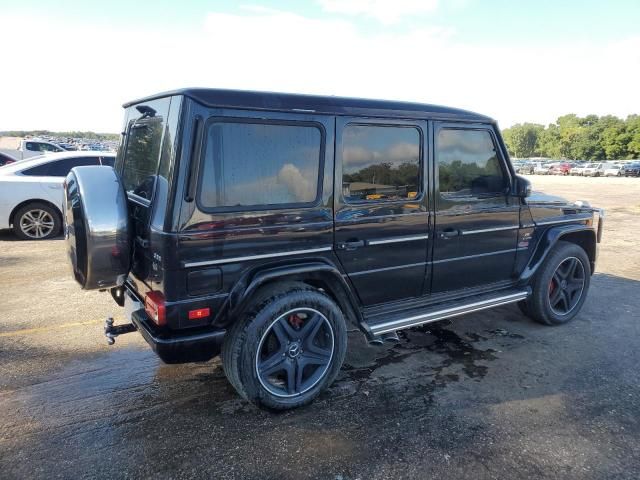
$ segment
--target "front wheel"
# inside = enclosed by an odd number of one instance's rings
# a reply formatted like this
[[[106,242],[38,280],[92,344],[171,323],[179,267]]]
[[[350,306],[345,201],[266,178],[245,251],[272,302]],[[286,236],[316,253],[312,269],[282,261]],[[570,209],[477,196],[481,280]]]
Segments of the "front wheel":
[[[332,299],[325,294],[304,284],[290,283],[270,287],[257,296],[253,303],[228,331],[222,351],[223,368],[230,382],[241,396],[260,407],[275,410],[291,409],[310,403],[334,380],[340,369],[346,352],[347,336],[344,315]]]
[[[547,325],[557,325],[566,323],[575,317],[583,306],[590,284],[591,271],[589,259],[585,251],[579,246],[570,242],[559,241],[538,272],[533,283],[532,295],[527,299],[523,311],[526,315],[540,323]]]

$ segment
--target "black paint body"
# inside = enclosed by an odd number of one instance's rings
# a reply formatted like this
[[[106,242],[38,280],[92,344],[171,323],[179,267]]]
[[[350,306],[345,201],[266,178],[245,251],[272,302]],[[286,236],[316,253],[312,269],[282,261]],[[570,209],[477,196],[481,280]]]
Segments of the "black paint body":
[[[592,210],[540,197],[523,198],[518,195],[518,183],[496,123],[490,118],[461,110],[420,104],[238,91],[192,89],[170,92],[132,102],[124,107],[150,104],[162,98],[171,98],[170,116],[177,125],[161,167],[167,174],[148,202],[130,195],[130,209],[137,237],[133,268],[125,287],[141,301],[149,291],[161,291],[166,300],[167,326],[157,329],[140,309],[133,319],[148,341],[166,362],[200,360],[217,354],[226,329],[259,286],[278,280],[299,280],[323,289],[337,301],[348,319],[368,334],[366,317],[465,298],[476,293],[526,285],[555,242],[561,237],[583,245],[595,266],[596,236]],[[313,124],[322,131],[321,193],[314,205],[256,209],[249,211],[204,211],[193,197],[202,158],[203,126],[211,118],[258,119],[267,121]],[[345,126],[355,122],[377,125],[396,125],[416,128],[420,133],[420,193],[410,200],[351,203],[342,198],[341,140]],[[443,127],[488,130],[509,184],[501,195],[471,197],[462,202],[443,201],[439,193],[438,160],[434,151],[434,136]],[[210,317],[190,321],[189,310],[210,307]]]

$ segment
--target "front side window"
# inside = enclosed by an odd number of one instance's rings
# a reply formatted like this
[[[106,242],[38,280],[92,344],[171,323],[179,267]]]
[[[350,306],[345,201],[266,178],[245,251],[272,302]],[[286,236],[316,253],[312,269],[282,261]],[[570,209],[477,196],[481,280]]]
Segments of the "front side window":
[[[411,199],[416,198],[420,192],[420,151],[421,137],[420,132],[416,127],[364,125],[352,124],[345,127],[342,138],[342,182],[343,196],[346,201],[387,201]]]
[[[217,209],[244,209],[254,207],[308,205],[318,200],[322,145],[323,140],[321,131],[317,126],[308,124],[288,124],[237,122],[211,122],[206,129],[204,156],[199,189],[199,204],[204,210]]]
[[[443,129],[437,134],[436,149],[436,155],[439,171],[439,183],[440,195],[445,198],[483,195],[504,193],[507,183],[490,133],[486,130]]]

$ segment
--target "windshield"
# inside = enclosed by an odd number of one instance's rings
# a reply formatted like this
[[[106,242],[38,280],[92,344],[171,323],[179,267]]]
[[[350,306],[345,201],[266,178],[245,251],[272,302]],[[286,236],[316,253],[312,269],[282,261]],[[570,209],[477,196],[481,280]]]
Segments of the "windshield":
[[[163,98],[126,108],[125,125],[116,167],[120,173],[125,189],[129,193],[147,200],[151,200],[160,161],[164,128],[169,111],[171,98]]]

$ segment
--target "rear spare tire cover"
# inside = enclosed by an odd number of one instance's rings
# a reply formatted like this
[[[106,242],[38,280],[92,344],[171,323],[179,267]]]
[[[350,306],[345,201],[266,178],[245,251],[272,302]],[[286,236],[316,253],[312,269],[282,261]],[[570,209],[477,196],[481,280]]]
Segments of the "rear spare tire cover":
[[[83,166],[73,168],[65,180],[64,207],[65,225],[64,229],[68,255],[75,280],[86,290],[108,288],[122,284],[130,269],[131,253],[131,236],[126,195],[119,177],[113,168],[108,166]]]

